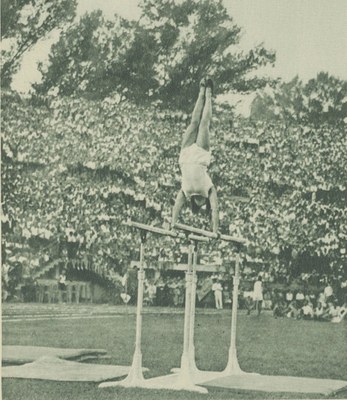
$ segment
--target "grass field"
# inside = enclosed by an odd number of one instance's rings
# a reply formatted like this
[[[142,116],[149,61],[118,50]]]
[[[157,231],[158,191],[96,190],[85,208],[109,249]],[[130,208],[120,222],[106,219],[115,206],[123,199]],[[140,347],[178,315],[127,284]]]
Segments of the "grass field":
[[[347,359],[346,354],[347,326],[346,322],[339,324],[324,323],[283,319],[275,319],[267,312],[258,317],[254,315],[247,316],[241,311],[238,318],[238,332],[237,343],[239,363],[243,370],[272,375],[284,375],[339,379],[347,380]],[[98,361],[101,363],[119,365],[130,365],[132,358],[135,333],[135,309],[129,312],[110,315],[95,319],[57,319],[10,321],[3,321],[3,344],[80,348],[98,348],[107,350],[112,359]],[[2,379],[2,393],[5,400],[63,400],[67,399],[82,400],[122,399],[126,400],[147,399],[238,399],[321,398],[322,395],[302,395],[295,393],[273,393],[242,391],[210,388],[208,395],[200,395],[196,393],[115,388],[99,389],[96,383],[78,383],[17,379]],[[161,375],[169,372],[172,367],[179,365],[182,348],[183,314],[175,312],[169,313],[156,309],[147,309],[148,313],[144,316],[143,337],[143,365],[150,369],[146,377]],[[225,367],[230,339],[230,311],[205,312],[199,309],[196,318],[196,331],[195,340],[197,364],[200,369],[213,370],[221,370]],[[345,392],[337,394],[337,398],[347,397]]]

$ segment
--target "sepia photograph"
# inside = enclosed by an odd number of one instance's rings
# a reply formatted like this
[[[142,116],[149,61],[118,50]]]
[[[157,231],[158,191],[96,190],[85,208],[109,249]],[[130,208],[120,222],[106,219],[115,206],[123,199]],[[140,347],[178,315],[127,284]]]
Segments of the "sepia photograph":
[[[347,0],[1,0],[1,397],[5,400],[207,400],[346,399],[347,391]]]

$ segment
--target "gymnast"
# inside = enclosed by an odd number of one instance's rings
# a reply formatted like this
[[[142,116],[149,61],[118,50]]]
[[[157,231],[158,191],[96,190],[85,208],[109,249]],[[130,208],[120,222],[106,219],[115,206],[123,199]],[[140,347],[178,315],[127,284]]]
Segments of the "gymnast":
[[[193,111],[191,121],[183,136],[182,141],[179,159],[179,164],[182,175],[182,183],[181,188],[177,195],[172,213],[172,227],[177,221],[180,213],[184,204],[190,202],[191,208],[193,213],[197,213],[204,206],[206,206],[206,212],[211,218],[211,228],[214,233],[218,233],[219,218],[217,192],[207,172],[207,168],[210,164],[211,158],[209,132],[210,123],[212,116],[212,102],[213,80],[203,78],[200,83],[199,93],[198,98]]]

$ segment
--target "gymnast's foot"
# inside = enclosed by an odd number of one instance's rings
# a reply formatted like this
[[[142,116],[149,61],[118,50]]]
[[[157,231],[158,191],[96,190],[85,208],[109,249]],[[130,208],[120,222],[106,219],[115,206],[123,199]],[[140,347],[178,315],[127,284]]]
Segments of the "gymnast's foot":
[[[214,84],[211,78],[207,78],[209,79],[206,79],[206,85],[205,83],[206,89],[210,89],[211,90],[211,94],[213,94],[214,88]]]
[[[200,89],[201,88],[205,88],[206,86],[206,78],[202,78],[199,84]]]

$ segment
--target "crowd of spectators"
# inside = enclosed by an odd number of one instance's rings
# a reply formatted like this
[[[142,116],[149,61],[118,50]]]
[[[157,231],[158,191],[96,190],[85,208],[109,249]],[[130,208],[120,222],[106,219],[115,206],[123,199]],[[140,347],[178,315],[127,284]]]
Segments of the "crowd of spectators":
[[[347,278],[338,282],[332,280],[332,276],[328,277],[317,285],[304,286],[299,278],[292,286],[275,284],[268,281],[262,283],[262,300],[255,291],[255,283],[262,280],[260,274],[255,280],[241,280],[238,296],[238,304],[239,308],[246,310],[248,315],[254,312],[260,313],[261,309],[271,311],[275,318],[284,317],[299,319],[307,319],[338,322],[344,318],[347,301]],[[145,282],[144,301],[146,305],[155,306],[161,306],[184,307],[185,279],[183,273],[171,271],[171,273],[164,272],[159,274],[156,278],[148,278]],[[213,307],[217,309],[231,309],[233,294],[233,278],[230,274],[222,273],[217,274],[199,273],[197,284],[197,295],[196,299],[198,307]],[[136,296],[136,285],[132,288],[131,297],[135,303]],[[124,288],[127,285],[123,282]]]
[[[138,259],[138,242],[132,232],[121,223],[130,218],[157,225],[169,223],[172,200],[181,181],[177,162],[181,135],[190,117],[186,113],[136,107],[114,96],[101,101],[61,98],[52,101],[45,107],[34,107],[5,94],[2,107],[3,153],[2,183],[3,187],[3,276],[6,283],[19,271],[26,278],[55,260],[87,259],[86,265],[97,273],[112,279],[114,270],[124,274],[132,259]],[[347,223],[345,175],[347,170],[345,134],[343,128],[323,126],[319,129],[300,126],[271,125],[233,118],[230,113],[217,108],[212,127],[212,146],[214,159],[210,171],[219,193],[221,231],[245,237],[250,244],[241,255],[263,259],[268,264],[263,273],[263,282],[291,283],[293,266],[302,252],[321,258],[329,270],[341,266],[346,269]],[[183,246],[171,240],[149,237],[147,247],[150,251],[146,256],[149,262],[156,262],[160,259],[176,262],[182,262]],[[232,259],[234,249],[223,243],[206,245],[201,250],[201,262],[212,263]],[[173,278],[168,285],[175,298],[174,303],[181,304],[181,280]],[[187,210],[183,215],[185,222],[207,228],[205,216],[193,217]],[[322,271],[310,271],[308,279],[322,279]],[[242,274],[245,279],[252,277],[245,264]],[[323,196],[333,192],[334,196]]]
[[[335,296],[329,283],[323,291],[316,294],[312,292],[308,292],[307,294],[300,290],[295,295],[290,291],[285,294],[285,296],[280,292],[275,292],[272,303],[273,314],[275,318],[280,317],[285,317],[299,319],[323,321],[327,321],[335,323],[341,322],[346,317],[347,303],[346,293],[347,287],[346,281],[342,283],[343,293],[340,297]]]

